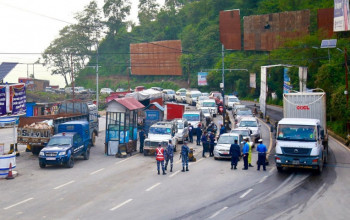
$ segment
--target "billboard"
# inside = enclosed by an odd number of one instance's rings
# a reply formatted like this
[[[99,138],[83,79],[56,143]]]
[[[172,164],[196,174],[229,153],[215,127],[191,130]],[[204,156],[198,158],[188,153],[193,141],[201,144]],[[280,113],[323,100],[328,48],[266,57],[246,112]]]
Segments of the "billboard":
[[[130,44],[130,57],[131,75],[169,75],[178,76],[182,75],[182,69],[181,65],[180,60],[182,53],[182,48],[180,40],[171,40],[165,41],[134,44]]]
[[[26,89],[25,84],[21,83],[17,84],[8,84],[0,85],[0,116],[7,115],[7,114],[18,115],[22,115],[26,113]]]
[[[290,93],[290,92],[292,89],[291,81],[290,77],[288,73],[289,72],[289,68],[284,68],[284,80],[283,89],[283,93]]]
[[[349,12],[349,0],[334,0],[334,24],[333,28],[334,32],[347,31],[350,29]]]
[[[334,11],[334,9],[332,8],[327,8],[325,9],[318,9],[317,12],[317,23],[319,31],[321,29],[326,32],[325,33],[326,35],[324,36],[329,38],[333,35]]]
[[[310,20],[310,10],[303,10],[301,11],[295,11],[260,15],[246,16],[243,18],[244,22],[244,50],[249,50],[270,51],[274,49],[278,48],[283,45],[286,40],[291,39],[299,38],[309,34]]]
[[[219,18],[220,40],[220,42],[224,45],[225,49],[237,50],[241,50],[241,33],[240,14],[240,10],[238,9],[234,9],[236,10],[220,11]]]
[[[250,87],[252,88],[256,88],[256,74],[254,73],[250,73]]]
[[[207,78],[208,72],[198,72],[198,86],[204,86],[208,85],[207,82]]]

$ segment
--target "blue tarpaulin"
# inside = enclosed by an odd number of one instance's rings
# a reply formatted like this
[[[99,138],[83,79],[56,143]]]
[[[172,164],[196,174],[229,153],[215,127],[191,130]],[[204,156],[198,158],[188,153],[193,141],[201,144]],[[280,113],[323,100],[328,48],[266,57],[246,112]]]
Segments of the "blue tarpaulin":
[[[3,62],[2,64],[1,62],[0,69],[0,81],[2,81],[7,75],[18,63]]]

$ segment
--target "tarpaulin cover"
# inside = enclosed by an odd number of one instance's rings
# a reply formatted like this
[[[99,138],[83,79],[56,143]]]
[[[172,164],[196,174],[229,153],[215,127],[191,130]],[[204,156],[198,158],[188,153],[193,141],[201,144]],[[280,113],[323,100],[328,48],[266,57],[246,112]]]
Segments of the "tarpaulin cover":
[[[124,98],[118,98],[114,99],[115,101],[119,103],[125,107],[129,110],[131,111],[132,110],[140,109],[146,107],[143,105],[138,101],[135,98],[131,97],[126,97]]]

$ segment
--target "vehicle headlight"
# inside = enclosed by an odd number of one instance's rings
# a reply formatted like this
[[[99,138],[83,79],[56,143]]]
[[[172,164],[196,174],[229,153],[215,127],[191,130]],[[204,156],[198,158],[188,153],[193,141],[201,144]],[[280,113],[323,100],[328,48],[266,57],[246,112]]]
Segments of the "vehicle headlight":
[[[40,151],[39,156],[45,156],[45,153],[42,151]]]
[[[63,152],[59,152],[59,154],[57,155],[62,156],[66,155],[66,151],[61,151]]]

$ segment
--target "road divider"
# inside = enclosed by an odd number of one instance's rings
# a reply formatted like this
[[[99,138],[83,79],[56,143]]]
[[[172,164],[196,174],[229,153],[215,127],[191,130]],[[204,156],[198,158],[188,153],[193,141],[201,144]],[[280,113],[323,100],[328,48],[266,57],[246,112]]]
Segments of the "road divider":
[[[4,210],[7,210],[19,205],[27,202],[34,199],[35,198],[29,198],[27,199],[17,203],[4,208]]]
[[[133,200],[134,199],[129,199],[124,202],[110,209],[110,211],[113,211],[125,205]]]
[[[71,181],[61,185],[54,188],[56,190],[68,185],[73,183],[76,181],[73,180]]]
[[[154,185],[145,190],[147,192],[148,192],[160,185],[162,183],[158,182],[160,183],[157,183]]]

